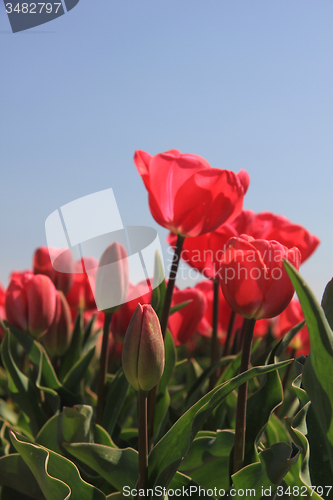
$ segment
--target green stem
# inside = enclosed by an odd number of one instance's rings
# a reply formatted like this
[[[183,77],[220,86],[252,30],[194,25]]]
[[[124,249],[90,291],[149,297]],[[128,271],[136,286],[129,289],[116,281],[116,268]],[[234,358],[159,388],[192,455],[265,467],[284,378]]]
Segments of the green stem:
[[[138,449],[139,457],[138,455],[139,465],[138,490],[144,490],[145,494],[148,487],[148,441],[147,418],[147,391],[139,390],[138,394],[139,404],[139,416],[138,439]]]
[[[161,330],[164,340],[166,333],[167,327],[170,310],[175,283],[182,249],[185,237],[180,235],[178,235],[172,264],[167,285],[163,307],[160,322],[161,326]],[[155,411],[158,387],[158,384],[154,388],[149,391],[148,400],[148,431],[150,445],[152,438],[153,434]]]
[[[226,339],[223,350],[222,357],[224,357],[228,356],[229,352],[232,334],[233,328],[234,323],[236,314],[234,310],[232,310],[229,322],[227,334]]]
[[[105,313],[104,323],[103,328],[103,335],[100,360],[100,365],[98,381],[97,394],[97,404],[96,423],[101,424],[102,419],[102,415],[104,403],[104,394],[106,381],[106,377],[108,365],[107,361],[108,359],[109,335],[109,330],[112,318],[112,313]]]
[[[218,329],[218,316],[219,294],[219,281],[214,280],[213,285],[214,294],[213,303],[212,327],[211,350],[211,365],[218,361],[220,356],[219,354],[220,348],[219,350]],[[218,376],[217,369],[211,376],[209,382],[209,391],[213,389],[216,383]]]
[[[233,473],[235,473],[244,467],[245,446],[246,420],[247,398],[248,384],[247,382],[239,386],[238,393],[236,415],[235,439],[233,463]],[[242,356],[241,361],[240,374],[245,372],[249,369],[253,334],[256,319],[246,319],[246,326],[242,349]]]

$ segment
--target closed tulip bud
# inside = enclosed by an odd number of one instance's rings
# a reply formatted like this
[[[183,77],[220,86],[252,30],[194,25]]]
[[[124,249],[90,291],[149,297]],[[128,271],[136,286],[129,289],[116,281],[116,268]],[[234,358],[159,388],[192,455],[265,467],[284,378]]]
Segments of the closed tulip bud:
[[[21,274],[17,273],[12,279],[6,292],[5,303],[5,310],[7,319],[9,323],[27,332],[34,338],[39,338],[49,329],[54,319],[56,308],[56,290],[53,283],[47,276],[41,275],[34,275],[31,273],[27,272]]]
[[[104,252],[100,260],[96,276],[95,298],[98,309],[106,313],[113,313],[119,310],[121,306],[126,300],[129,282],[129,277],[127,253],[124,247],[116,241],[108,247]]]
[[[52,357],[58,357],[63,356],[69,346],[72,337],[71,320],[71,315],[69,307],[65,297],[62,292],[58,291],[56,297],[56,310],[53,322],[48,330],[41,339],[41,341],[47,352]]]
[[[159,320],[151,305],[144,305],[138,304],[135,310],[127,330],[124,341],[122,355],[122,364],[125,375],[131,386],[136,390],[149,391],[158,383],[162,375],[164,368],[164,343],[161,331]]]
[[[73,283],[74,264],[72,254],[70,250],[62,250],[51,247],[38,247],[34,253],[33,262],[34,273],[48,276],[54,284],[57,290],[61,291],[66,295],[69,291]]]

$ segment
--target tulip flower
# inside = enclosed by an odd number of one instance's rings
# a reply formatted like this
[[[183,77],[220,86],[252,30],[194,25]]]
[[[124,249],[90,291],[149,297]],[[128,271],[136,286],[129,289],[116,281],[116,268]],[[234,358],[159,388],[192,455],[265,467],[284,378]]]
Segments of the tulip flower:
[[[158,383],[163,373],[164,367],[164,344],[159,321],[155,312],[151,306],[146,304],[142,305],[138,303],[130,322],[125,336],[122,354],[122,364],[125,375],[131,386],[136,390],[149,391]]]
[[[147,293],[147,281],[145,280],[135,285],[130,283],[129,286],[126,300],[120,309],[120,310],[113,314],[112,318],[111,327],[111,332],[115,339],[124,339],[129,323],[136,308],[139,303],[151,304],[152,294],[151,288]]]
[[[243,210],[238,216],[231,221],[222,225],[214,231],[198,237],[184,239],[181,257],[185,262],[208,278],[214,279],[221,265],[221,260],[227,241],[232,237],[239,237],[242,233],[257,239],[275,240],[288,248],[296,247],[301,251],[302,263],[311,255],[320,243],[319,238],[311,233],[300,225],[295,224],[291,222],[286,218],[280,215],[276,215],[270,212],[264,212],[257,214],[250,210]],[[167,238],[168,243],[174,248],[176,244],[176,235],[170,232]]]
[[[86,272],[82,272],[82,261],[75,262],[74,267],[73,283],[66,297],[69,304],[72,309],[82,309],[86,311],[96,310],[96,305],[94,296],[95,286],[95,276],[97,272],[98,264],[98,259],[91,257],[86,257],[83,259],[84,263],[84,271],[88,268],[89,270],[89,280]]]
[[[2,320],[2,321],[6,319],[5,309],[4,305],[5,301],[5,290],[1,284],[0,282],[0,320]],[[3,332],[3,330],[1,324],[0,325],[0,339],[1,339]]]
[[[300,251],[296,247],[289,249],[275,241],[257,240],[245,235],[238,238],[234,237],[228,241],[226,250],[223,256],[221,268],[219,272],[223,294],[232,309],[237,313],[247,318],[257,319],[274,317],[281,313],[288,305],[294,293],[294,289],[283,265],[283,259],[289,260],[298,270],[300,265],[301,257]]]
[[[127,253],[124,247],[117,242],[110,245],[104,252],[100,260],[96,276],[95,297],[98,309],[108,313],[113,313],[120,309],[121,306],[126,300],[129,282]]]
[[[49,329],[54,319],[56,308],[56,290],[52,282],[49,277],[42,275],[34,275],[31,273],[28,272],[24,273],[16,273],[11,280],[6,292],[5,303],[5,310],[7,319],[9,323],[27,332],[34,338],[39,338]]]
[[[168,325],[176,346],[177,347],[184,344],[195,334],[206,311],[207,305],[205,295],[198,289],[192,289],[188,288],[183,290],[176,290],[173,296],[172,306],[188,301],[192,301],[190,303],[169,317]]]
[[[71,342],[73,331],[71,328],[71,316],[69,306],[63,293],[57,290],[56,295],[56,309],[54,319],[50,327],[44,335],[42,336],[41,341],[50,357],[59,357],[64,355]]]
[[[54,284],[57,290],[61,291],[66,295],[69,291],[73,283],[74,264],[72,254],[70,250],[62,250],[51,247],[38,247],[34,253],[33,262],[34,274],[40,274],[48,276]]]
[[[162,226],[179,235],[195,237],[214,230],[221,225],[239,214],[242,208],[243,198],[249,184],[249,177],[245,169],[236,174],[232,171],[212,168],[204,158],[193,154],[183,154],[176,150],[172,150],[153,156],[145,152],[137,150],[134,157],[135,164],[149,194],[149,206],[154,219]]]

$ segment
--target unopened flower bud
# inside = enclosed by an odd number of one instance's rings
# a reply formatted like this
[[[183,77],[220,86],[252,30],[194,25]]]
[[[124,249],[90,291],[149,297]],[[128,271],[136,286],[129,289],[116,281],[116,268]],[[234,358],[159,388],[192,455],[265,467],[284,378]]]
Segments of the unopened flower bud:
[[[56,298],[56,313],[53,322],[48,330],[41,339],[41,342],[50,356],[55,357],[63,356],[70,344],[72,338],[73,332],[71,328],[71,318],[70,309],[66,299],[62,292],[58,291]]]
[[[138,304],[133,314],[126,333],[123,346],[122,357],[122,364],[125,375],[128,381],[133,388],[137,390],[149,391],[158,383],[163,373],[164,367],[164,343],[159,320],[151,305],[143,304],[145,305]]]
[[[120,309],[121,306],[126,300],[129,281],[129,277],[127,253],[124,247],[116,241],[108,247],[104,252],[100,260],[96,276],[95,298],[98,309],[106,313],[113,313]]]

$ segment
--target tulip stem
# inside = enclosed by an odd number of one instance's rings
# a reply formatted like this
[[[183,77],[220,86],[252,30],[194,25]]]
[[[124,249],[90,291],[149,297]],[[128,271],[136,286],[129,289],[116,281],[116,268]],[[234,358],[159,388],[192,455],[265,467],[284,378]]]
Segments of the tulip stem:
[[[112,313],[105,313],[104,323],[103,328],[103,335],[101,351],[99,372],[97,392],[97,400],[96,423],[101,424],[102,419],[102,415],[104,404],[104,396],[108,363],[109,336],[109,330],[112,318]]]
[[[213,285],[214,294],[213,303],[212,328],[211,349],[211,366],[219,360],[219,354],[220,348],[219,350],[218,329],[218,321],[219,289],[219,281],[214,280]],[[211,376],[209,382],[209,391],[213,389],[218,378],[218,371],[216,370]]]
[[[177,274],[180,257],[185,237],[178,235],[174,254],[168,282],[164,301],[163,308],[160,321],[163,338],[165,338],[167,327],[170,310],[174,288]]]
[[[139,404],[139,415],[138,438],[139,468],[138,487],[138,491],[143,489],[145,493],[148,487],[148,440],[147,417],[147,391],[139,390],[138,394]]]
[[[234,310],[232,310],[229,322],[227,334],[226,339],[223,350],[222,357],[224,357],[228,356],[229,352],[232,334],[233,328],[234,323],[236,314]]]
[[[247,382],[239,386],[238,393],[236,415],[235,438],[233,465],[233,473],[235,473],[244,467],[245,448],[246,418],[247,400],[248,384]],[[246,326],[242,349],[242,354],[240,370],[240,374],[246,372],[249,368],[250,362],[253,333],[256,319],[246,319]]]
[[[165,339],[168,321],[172,299],[176,278],[182,249],[185,237],[178,234],[174,254],[166,290],[160,321],[163,339]],[[149,391],[148,400],[148,432],[150,447],[152,444],[152,440],[154,429],[154,422],[156,402],[157,397],[158,385]]]

